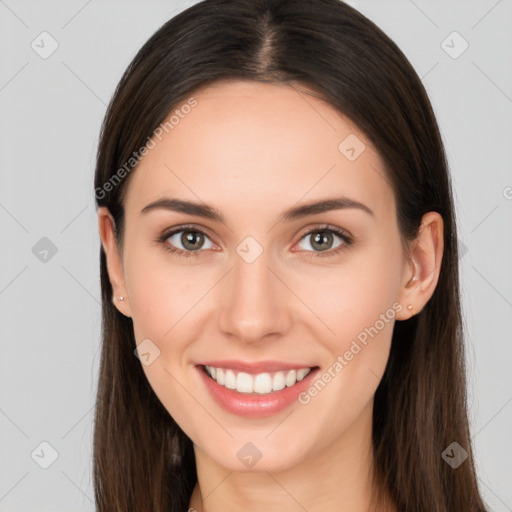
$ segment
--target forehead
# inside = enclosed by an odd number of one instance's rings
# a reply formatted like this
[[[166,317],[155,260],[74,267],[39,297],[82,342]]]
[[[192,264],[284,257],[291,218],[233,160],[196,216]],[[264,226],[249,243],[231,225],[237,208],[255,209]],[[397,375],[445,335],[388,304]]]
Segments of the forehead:
[[[248,81],[222,81],[200,89],[190,96],[196,101],[177,105],[166,119],[173,115],[172,123],[158,137],[153,137],[153,147],[141,160],[129,184],[126,197],[126,209],[141,209],[150,202],[163,197],[177,197],[212,204],[228,217],[233,215],[262,213],[262,208],[276,214],[298,202],[343,195],[372,206],[373,211],[389,212],[393,196],[379,156],[366,136],[346,117],[303,86],[292,87],[282,84],[265,84]]]

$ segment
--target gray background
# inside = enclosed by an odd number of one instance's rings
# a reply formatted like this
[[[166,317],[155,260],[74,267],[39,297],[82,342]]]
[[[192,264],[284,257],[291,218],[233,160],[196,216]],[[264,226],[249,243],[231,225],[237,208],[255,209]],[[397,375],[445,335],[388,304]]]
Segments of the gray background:
[[[108,101],[124,69],[140,46],[163,22],[194,2],[105,0],[55,1],[0,0],[0,166],[0,312],[1,346],[0,369],[0,511],[94,511],[91,471],[92,420],[100,341],[99,242],[93,196],[93,165],[100,124]],[[512,285],[511,257],[512,161],[512,0],[488,1],[360,1],[350,2],[383,29],[400,46],[422,78],[438,116],[452,172],[462,253],[461,260],[463,304],[467,335],[470,419],[482,492],[495,512],[512,511],[511,463],[512,381],[511,363]],[[39,35],[46,30],[59,45],[55,52],[44,60],[39,53],[51,50],[51,39]],[[53,461],[53,449],[59,456],[46,470],[40,467]],[[461,55],[465,40],[470,45]],[[53,253],[46,236],[58,252]]]

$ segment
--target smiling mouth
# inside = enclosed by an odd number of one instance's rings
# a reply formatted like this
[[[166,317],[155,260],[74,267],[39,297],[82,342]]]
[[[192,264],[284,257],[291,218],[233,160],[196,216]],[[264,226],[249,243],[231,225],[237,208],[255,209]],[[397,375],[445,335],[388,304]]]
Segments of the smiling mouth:
[[[203,370],[209,377],[220,385],[228,389],[236,391],[243,394],[262,395],[270,394],[281,390],[288,387],[292,387],[298,382],[304,379],[310,372],[319,367],[304,368],[273,372],[266,372],[255,374],[239,371],[232,369],[202,365]]]

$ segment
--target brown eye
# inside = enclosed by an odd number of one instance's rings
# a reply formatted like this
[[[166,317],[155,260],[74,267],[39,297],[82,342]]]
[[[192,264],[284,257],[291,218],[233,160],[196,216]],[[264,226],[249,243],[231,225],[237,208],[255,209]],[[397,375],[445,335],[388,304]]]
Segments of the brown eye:
[[[311,242],[311,246],[316,249],[321,251],[330,249],[333,244],[333,234],[328,232],[322,231],[323,232],[318,232],[312,235]]]
[[[198,232],[190,231],[183,231],[180,238],[180,242],[186,250],[197,250],[201,248],[204,242],[204,235]]]
[[[326,253],[325,256],[336,254],[347,247],[352,243],[352,239],[344,232],[333,228],[325,227],[320,227],[307,233],[301,238],[301,242],[309,239],[309,246],[313,249],[301,248],[307,252],[318,253]],[[324,256],[324,254],[316,254],[316,256]],[[337,238],[339,242],[336,241]]]
[[[162,236],[161,242],[165,244],[167,249],[181,255],[188,256],[195,252],[200,252],[201,249],[211,249],[213,244],[208,236],[198,229],[188,229],[182,228],[173,231]]]

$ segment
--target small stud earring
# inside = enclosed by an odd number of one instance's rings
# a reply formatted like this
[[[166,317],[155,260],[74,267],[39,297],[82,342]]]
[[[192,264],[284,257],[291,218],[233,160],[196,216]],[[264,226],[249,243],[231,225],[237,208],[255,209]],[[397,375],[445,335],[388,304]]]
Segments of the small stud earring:
[[[119,298],[119,301],[124,301],[124,297],[123,296],[119,296],[118,300]]]
[[[411,311],[412,311],[413,307],[412,304],[409,304],[407,307],[408,310]]]

